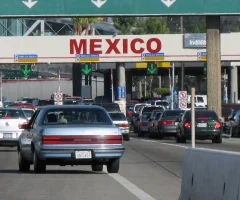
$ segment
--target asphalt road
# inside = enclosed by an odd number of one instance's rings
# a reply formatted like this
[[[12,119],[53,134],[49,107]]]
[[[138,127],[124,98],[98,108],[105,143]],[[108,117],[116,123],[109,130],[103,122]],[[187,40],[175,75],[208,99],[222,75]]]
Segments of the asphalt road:
[[[180,194],[181,185],[182,167],[185,147],[191,147],[191,143],[183,144],[176,144],[175,140],[171,139],[159,140],[151,140],[147,138],[139,138],[133,133],[130,141],[125,143],[126,149],[124,157],[121,160],[120,170],[118,174],[107,174],[106,171],[99,173],[92,172],[90,166],[59,167],[61,166],[47,166],[47,172],[44,174],[34,174],[32,170],[28,173],[18,173],[17,154],[16,148],[12,148],[0,147],[0,199],[3,200],[123,200],[177,200]],[[217,149],[240,152],[240,139],[224,139],[222,144],[213,144],[209,141],[196,142],[196,147],[205,148]]]

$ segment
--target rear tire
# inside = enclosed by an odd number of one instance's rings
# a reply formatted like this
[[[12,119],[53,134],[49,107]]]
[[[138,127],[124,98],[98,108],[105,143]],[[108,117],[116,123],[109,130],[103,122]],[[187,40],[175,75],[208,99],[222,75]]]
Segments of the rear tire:
[[[128,141],[130,141],[130,135],[129,133],[126,137],[125,135],[125,140]]]
[[[101,164],[92,164],[92,171],[99,171],[97,172],[103,171],[103,165]]]
[[[212,143],[222,143],[222,135],[217,137],[213,139],[212,138]]]
[[[120,159],[115,159],[111,161],[107,164],[107,169],[108,173],[118,173],[120,165]]]
[[[37,173],[44,173],[46,170],[46,164],[42,161],[40,160],[35,151],[34,153],[34,160],[33,158],[34,172]]]
[[[162,133],[158,130],[157,134],[157,138],[161,140],[163,140],[163,138],[164,138]]]
[[[138,132],[138,137],[143,137],[144,136],[144,132],[140,130]]]
[[[18,155],[18,159],[19,171],[22,172],[28,172],[30,169],[30,164],[27,162],[26,161],[23,157],[21,152],[19,150]]]

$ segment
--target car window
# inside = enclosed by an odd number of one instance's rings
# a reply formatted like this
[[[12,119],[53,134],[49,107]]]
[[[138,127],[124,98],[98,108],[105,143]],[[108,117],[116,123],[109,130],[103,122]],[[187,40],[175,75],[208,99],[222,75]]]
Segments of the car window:
[[[150,118],[151,114],[150,112],[145,112],[144,114],[143,112],[142,119],[143,120],[148,120]]]
[[[181,115],[183,115],[185,111],[184,110],[180,110],[178,111],[165,111],[162,116],[163,119],[175,119],[181,117],[183,116]]]
[[[218,120],[218,118],[217,114],[213,111],[209,111],[205,110],[206,111],[196,111],[195,114],[195,118],[198,120]],[[189,111],[187,112],[186,113],[185,118],[187,119],[191,119],[191,112]]]
[[[57,125],[84,124],[92,124],[107,125],[111,125],[112,123],[111,119],[109,118],[105,112],[101,109],[78,108],[65,108],[59,109],[50,109],[45,115],[43,124],[48,125]]]
[[[160,116],[162,113],[160,112],[158,112],[155,116],[154,120],[158,120]]]
[[[127,120],[124,114],[122,113],[111,113],[109,114],[113,121],[127,121]]]
[[[24,114],[29,118],[31,118],[33,116],[34,112],[34,110],[23,110]]]
[[[26,119],[22,110],[13,110],[3,109],[5,110],[0,110],[0,119]]]
[[[149,112],[151,112],[157,109],[160,110],[164,110],[164,108],[158,107],[144,107],[142,111],[142,113]]]
[[[105,104],[95,104],[93,105],[97,105],[101,106],[106,109],[107,112],[121,112],[119,104],[115,103],[108,103],[110,104],[107,103]]]
[[[167,102],[156,102],[156,105],[168,106],[170,104]]]

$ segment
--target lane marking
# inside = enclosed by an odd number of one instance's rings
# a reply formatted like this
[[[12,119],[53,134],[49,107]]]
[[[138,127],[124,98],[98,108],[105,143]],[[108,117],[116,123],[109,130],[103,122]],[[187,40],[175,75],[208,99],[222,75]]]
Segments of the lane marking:
[[[106,173],[116,181],[119,183],[134,195],[139,199],[142,200],[157,200],[155,199],[148,194],[146,193],[135,185],[120,175],[116,173],[117,174],[109,174],[107,171],[107,169],[105,165],[104,166],[103,171]]]
[[[152,140],[144,139],[140,139],[132,138],[130,139],[140,140],[146,142],[156,143],[165,145],[178,147],[183,148],[189,148],[187,146],[183,146],[181,145],[168,143],[162,142]]]

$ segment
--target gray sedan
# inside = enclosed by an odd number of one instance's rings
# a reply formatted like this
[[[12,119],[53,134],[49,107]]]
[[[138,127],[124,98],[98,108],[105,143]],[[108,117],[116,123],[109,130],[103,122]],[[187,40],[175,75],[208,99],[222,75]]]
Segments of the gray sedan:
[[[124,149],[122,134],[119,128],[115,126],[106,111],[106,110],[99,106],[75,105],[66,105],[64,106],[49,106],[43,107],[35,113],[28,124],[21,126],[24,130],[19,138],[18,145],[18,162],[20,171],[29,171],[31,163],[34,167],[34,171],[38,173],[46,171],[46,165],[91,165],[93,171],[103,171],[103,165],[106,165],[109,173],[117,173],[120,165],[120,159],[123,155],[125,148]]]

